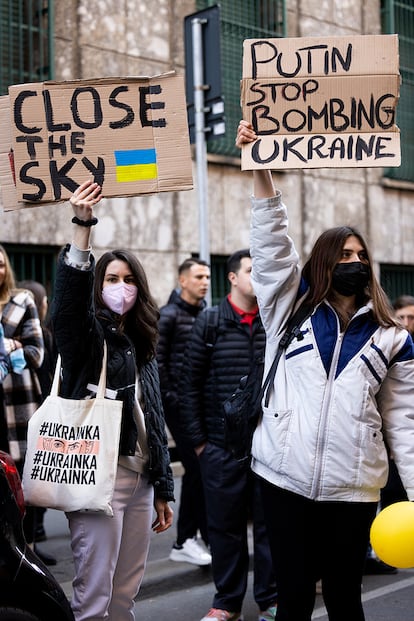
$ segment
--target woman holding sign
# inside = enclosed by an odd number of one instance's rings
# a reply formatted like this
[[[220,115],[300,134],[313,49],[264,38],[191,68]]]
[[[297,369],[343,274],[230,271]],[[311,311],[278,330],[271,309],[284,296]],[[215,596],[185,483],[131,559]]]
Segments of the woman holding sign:
[[[263,399],[263,415],[254,434],[252,468],[260,480],[278,587],[277,621],[310,621],[315,601],[315,582],[321,578],[324,599],[330,621],[364,621],[361,599],[361,585],[370,527],[376,512],[381,489],[387,481],[388,462],[383,433],[393,453],[409,497],[414,501],[414,347],[410,336],[394,318],[392,309],[374,274],[371,257],[362,236],[352,227],[343,226],[325,231],[316,242],[302,271],[296,250],[288,234],[287,210],[268,170],[253,171],[254,183],[251,231],[252,279],[267,337],[265,376],[273,360],[287,321],[293,310],[304,301],[311,307],[311,316],[301,325],[299,339],[295,338],[281,355],[274,381]],[[236,143],[238,147],[253,142],[257,137],[248,122],[240,121]]]
[[[90,237],[91,227],[97,223],[92,208],[101,200],[101,187],[87,180],[75,191],[70,200],[75,216],[73,242],[64,248],[59,259],[52,313],[52,320],[57,347],[62,359],[63,374],[60,393],[64,398],[81,399],[96,393],[105,340],[108,351],[107,378],[107,396],[123,401],[121,433],[117,475],[112,503],[113,517],[100,514],[72,512],[68,514],[75,570],[72,605],[76,621],[105,619],[109,621],[131,621],[134,617],[134,601],[142,580],[148,552],[151,530],[162,532],[171,526],[173,513],[167,501],[173,500],[173,485],[155,355],[157,335],[158,310],[149,291],[146,277],[140,262],[125,249],[104,253],[96,264],[91,254]],[[153,503],[157,516],[153,522]]]

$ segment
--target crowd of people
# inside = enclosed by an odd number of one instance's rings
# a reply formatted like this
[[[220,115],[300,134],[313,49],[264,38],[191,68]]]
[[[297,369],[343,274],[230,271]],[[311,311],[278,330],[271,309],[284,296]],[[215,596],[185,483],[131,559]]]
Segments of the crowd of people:
[[[241,621],[249,568],[248,529],[251,524],[253,536],[254,597],[260,621],[310,621],[319,582],[330,621],[365,621],[360,589],[367,561],[370,527],[379,508],[411,496],[414,487],[412,394],[414,390],[414,296],[401,296],[392,306],[376,278],[370,251],[360,231],[347,225],[326,230],[315,243],[303,268],[288,229],[288,212],[269,170],[254,170],[250,247],[235,251],[227,260],[228,293],[217,306],[206,308],[206,296],[210,282],[210,265],[194,257],[179,264],[177,285],[165,306],[158,309],[141,262],[125,248],[105,252],[96,263],[91,248],[91,230],[99,223],[94,210],[102,198],[100,185],[88,179],[71,196],[73,237],[60,253],[50,314],[44,285],[29,280],[17,283],[5,249],[0,245],[0,448],[10,453],[22,473],[29,419],[49,392],[58,352],[62,360],[61,396],[75,400],[95,397],[105,342],[108,351],[107,386],[122,403],[122,421],[113,504],[114,517],[85,512],[67,513],[75,571],[71,604],[77,621],[134,619],[134,601],[143,579],[152,531],[161,533],[173,524],[174,486],[167,435],[172,436],[183,471],[175,540],[169,560],[211,566],[215,590],[210,608],[201,621]],[[256,365],[264,362],[264,376],[271,368],[290,317],[303,304],[308,310],[292,341],[281,354],[276,370],[263,396],[262,413],[253,436],[250,459],[239,461],[227,437],[224,403]],[[27,506],[24,531],[29,544],[45,536],[42,510]],[[257,139],[251,125],[241,120],[235,142],[240,149]]]

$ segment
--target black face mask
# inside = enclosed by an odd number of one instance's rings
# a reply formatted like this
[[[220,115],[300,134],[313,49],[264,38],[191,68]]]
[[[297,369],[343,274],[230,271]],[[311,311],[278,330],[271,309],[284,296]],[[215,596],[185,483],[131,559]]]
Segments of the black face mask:
[[[368,285],[371,273],[369,265],[357,261],[356,262],[346,263],[339,263],[335,266],[332,277],[332,286],[335,291],[343,296],[362,295],[366,286]]]

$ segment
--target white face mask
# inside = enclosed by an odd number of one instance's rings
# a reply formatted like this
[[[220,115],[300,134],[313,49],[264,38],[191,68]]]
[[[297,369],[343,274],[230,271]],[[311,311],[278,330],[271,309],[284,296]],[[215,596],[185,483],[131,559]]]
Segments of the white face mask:
[[[110,310],[117,314],[122,315],[129,311],[134,305],[137,298],[137,288],[135,285],[127,284],[123,282],[118,283],[105,286],[102,291],[102,297],[104,302]]]

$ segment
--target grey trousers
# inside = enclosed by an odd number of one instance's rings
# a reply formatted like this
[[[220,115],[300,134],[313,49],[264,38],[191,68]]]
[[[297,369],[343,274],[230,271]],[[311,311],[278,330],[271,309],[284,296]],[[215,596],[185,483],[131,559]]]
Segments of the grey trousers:
[[[72,512],[67,514],[71,536],[71,542],[75,571],[73,583],[73,598],[71,603],[76,621],[134,621],[134,599],[138,592],[143,578],[149,547],[153,514],[153,486],[149,485],[146,477],[118,465],[115,489],[112,504],[114,516],[110,517],[100,514]]]

